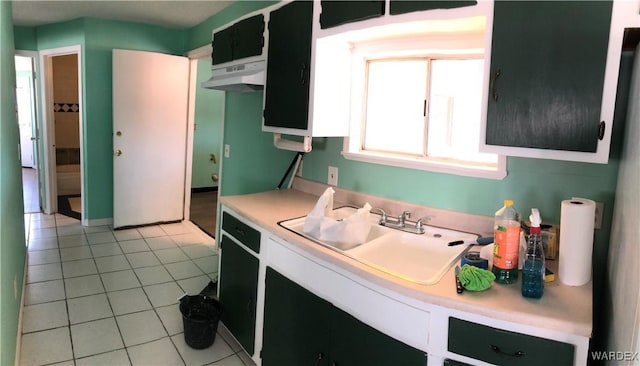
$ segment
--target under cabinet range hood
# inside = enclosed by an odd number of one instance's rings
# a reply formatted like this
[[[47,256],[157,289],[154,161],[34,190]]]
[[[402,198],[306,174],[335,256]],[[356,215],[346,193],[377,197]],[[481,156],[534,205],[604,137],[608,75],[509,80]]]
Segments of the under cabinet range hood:
[[[213,65],[212,70],[212,77],[200,85],[205,88],[212,89],[230,91],[258,91],[263,89],[265,81],[265,76],[266,60],[261,60],[249,62],[245,62],[238,60],[239,62],[231,65],[218,67]]]

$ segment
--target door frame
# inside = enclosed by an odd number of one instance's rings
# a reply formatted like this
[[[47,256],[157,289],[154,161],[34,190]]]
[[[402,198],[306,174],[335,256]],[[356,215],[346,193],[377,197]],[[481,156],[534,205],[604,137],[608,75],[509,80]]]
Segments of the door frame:
[[[38,107],[40,100],[40,96],[38,90],[38,82],[40,75],[39,68],[38,55],[38,51],[20,50],[16,49],[14,55],[18,56],[30,58],[32,63],[32,98],[33,102],[31,107],[33,115],[32,128],[32,136],[36,139],[32,141],[33,159],[37,175],[38,191],[38,204],[41,210],[43,209],[44,197],[44,182],[45,178],[40,154],[42,150],[42,144],[41,131],[42,119]]]
[[[195,124],[195,107],[197,90],[200,86],[197,83],[197,64],[200,59],[205,58],[210,58],[212,53],[212,45],[209,44],[190,51],[187,54],[190,64],[189,71],[189,90],[187,128],[186,165],[185,166],[184,220],[190,220],[191,191],[192,187],[193,151]],[[222,142],[218,153],[219,161],[217,174],[220,178],[222,170],[223,143]],[[222,125],[220,131],[221,136],[224,136],[224,127],[225,101],[223,98],[222,109]],[[217,217],[221,218],[220,205],[217,206]],[[218,182],[218,194],[220,193],[221,179]],[[215,232],[215,238],[219,238],[219,233]],[[220,242],[216,239],[216,243]]]
[[[37,62],[36,61],[38,55],[36,51],[31,51],[15,50],[15,56],[31,59],[31,96],[32,121],[31,122],[31,137],[36,139],[38,134],[37,125],[38,116],[37,109],[37,102],[38,104],[36,85],[37,76],[36,67]],[[37,147],[37,141],[32,138],[31,148],[33,156],[33,168],[37,168],[38,164]],[[24,149],[23,145],[20,149]]]
[[[57,196],[57,183],[55,137],[55,126],[53,104],[53,72],[52,57],[76,54],[77,60],[79,106],[80,165],[81,209],[81,221],[84,225],[86,220],[85,216],[84,161],[83,117],[84,109],[82,69],[82,45],[74,45],[65,47],[43,50],[39,52],[40,58],[42,107],[42,135],[41,144],[43,152],[43,161],[41,166],[44,171],[44,202],[41,203],[45,214],[51,214],[58,211]]]

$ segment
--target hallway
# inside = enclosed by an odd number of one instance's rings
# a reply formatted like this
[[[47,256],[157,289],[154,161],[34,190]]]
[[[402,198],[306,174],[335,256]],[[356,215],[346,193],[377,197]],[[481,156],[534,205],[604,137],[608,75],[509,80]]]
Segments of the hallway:
[[[39,198],[38,183],[37,174],[37,170],[32,168],[24,168],[23,166],[22,170],[23,186],[24,208],[24,213],[37,213],[41,211],[40,207]]]

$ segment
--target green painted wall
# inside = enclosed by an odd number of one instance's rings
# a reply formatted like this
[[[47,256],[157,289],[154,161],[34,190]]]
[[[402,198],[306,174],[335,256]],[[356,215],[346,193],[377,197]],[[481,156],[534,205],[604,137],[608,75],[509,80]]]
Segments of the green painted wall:
[[[85,217],[91,220],[113,217],[113,212],[112,109],[112,49],[116,48],[158,52],[172,54],[184,54],[185,32],[161,27],[127,22],[120,22],[97,19],[83,19],[85,44],[83,51],[83,98],[85,107],[83,117],[83,128],[85,189]]]
[[[208,56],[197,61],[197,81],[195,101],[195,126],[193,143],[192,168],[192,188],[217,187],[219,183],[212,180],[211,175],[219,173],[221,154],[223,112],[225,94],[223,91],[207,89],[200,87],[200,83],[209,79],[211,73],[210,64],[211,60]],[[216,161],[212,162],[210,159],[210,154],[215,154]]]
[[[19,315],[26,255],[24,218],[24,206],[22,192],[22,183],[21,166],[17,152],[19,151],[19,130],[16,118],[15,103],[15,80],[14,41],[11,2],[0,1],[0,81],[0,140],[0,326],[0,365],[14,365]]]
[[[37,50],[37,42],[36,27],[14,26],[14,36],[15,48],[21,50],[29,50],[33,51]]]
[[[82,137],[83,142],[85,211],[85,217],[90,220],[112,218],[113,211],[112,123],[112,94],[111,61],[113,48],[131,49],[181,55],[185,53],[186,31],[136,23],[87,18],[35,27],[20,27],[15,39],[18,49],[32,49],[43,50],[78,45],[82,48],[81,68],[83,89],[81,98],[83,125]]]
[[[261,132],[262,99],[263,92],[226,92],[224,134],[224,144],[230,144],[230,157],[223,160],[220,191],[220,195],[231,195],[251,193],[275,189],[295,154],[294,152],[279,150],[274,147],[272,134]]]

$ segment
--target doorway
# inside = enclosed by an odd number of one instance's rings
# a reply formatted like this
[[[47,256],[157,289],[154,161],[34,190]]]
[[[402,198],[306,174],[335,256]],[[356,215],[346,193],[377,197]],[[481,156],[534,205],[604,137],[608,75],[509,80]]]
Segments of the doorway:
[[[20,132],[20,142],[23,183],[24,213],[33,213],[41,211],[41,200],[38,180],[39,172],[36,140],[38,136],[36,106],[34,53],[17,51],[15,56],[16,78],[16,96],[19,128]]]
[[[43,166],[46,171],[44,208],[45,213],[58,213],[81,220],[84,206],[82,194],[83,188],[81,131],[82,127],[80,62],[80,46],[73,46],[64,48],[40,51],[42,76],[44,143]]]
[[[191,149],[187,149],[188,158],[187,173],[187,184],[185,216],[210,236],[214,238],[218,214],[218,188],[222,145],[225,91],[207,89],[200,87],[201,83],[209,79],[211,74],[211,46],[206,46],[189,53],[190,63],[190,91],[189,126],[189,137]]]

